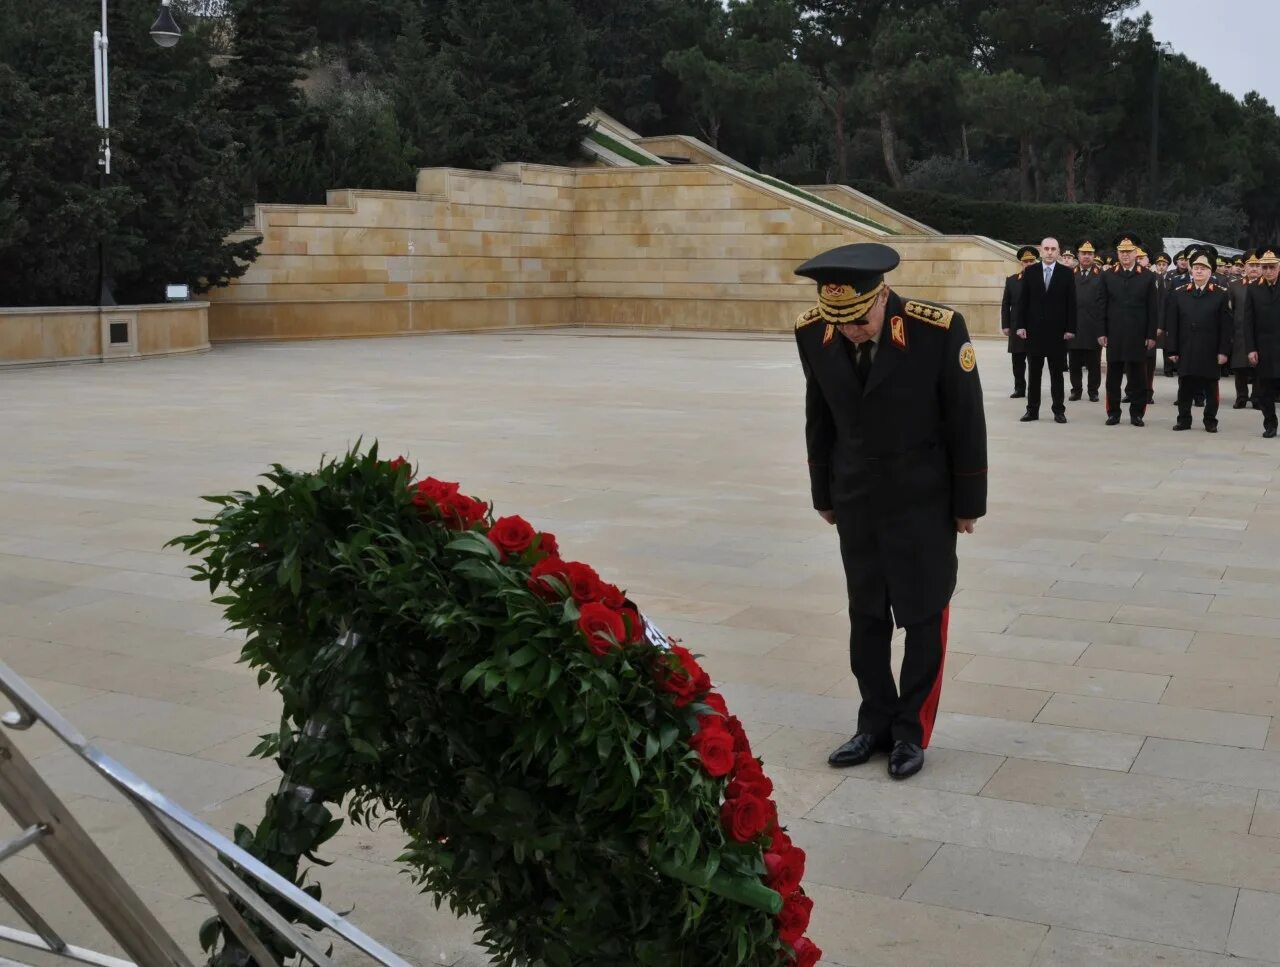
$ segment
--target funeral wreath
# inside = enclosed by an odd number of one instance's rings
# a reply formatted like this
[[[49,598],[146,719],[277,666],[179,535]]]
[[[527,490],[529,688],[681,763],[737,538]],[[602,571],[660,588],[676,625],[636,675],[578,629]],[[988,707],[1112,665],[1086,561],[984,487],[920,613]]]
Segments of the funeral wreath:
[[[276,465],[254,490],[207,498],[219,509],[174,543],[201,558],[193,576],[209,584],[232,626],[247,634],[241,657],[283,700],[279,731],[264,737],[256,753],[277,760],[284,777],[257,827],[236,826],[236,842],[295,882],[305,884],[308,864],[327,865],[317,852],[347,820],[368,826],[394,821],[406,836],[401,862],[422,892],[479,922],[478,940],[500,965],[744,965],[813,967],[821,953],[805,935],[812,905],[801,886],[805,857],[780,826],[770,783],[743,730],[690,650],[660,635],[623,591],[586,564],[564,559],[554,536],[463,492],[457,483],[416,475],[405,459],[382,460],[375,443],[301,473]],[[200,937],[214,966],[253,963],[228,929],[213,918]],[[273,940],[272,952],[284,960],[295,953]]]

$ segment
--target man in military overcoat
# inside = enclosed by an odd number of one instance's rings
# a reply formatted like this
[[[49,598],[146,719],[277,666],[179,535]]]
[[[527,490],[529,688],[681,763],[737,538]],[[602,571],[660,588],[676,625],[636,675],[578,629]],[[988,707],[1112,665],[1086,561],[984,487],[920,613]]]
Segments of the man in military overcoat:
[[[806,383],[806,438],[813,505],[824,521],[837,527],[848,592],[850,623],[850,665],[862,695],[855,734],[828,757],[834,768],[863,764],[877,751],[889,751],[888,775],[901,780],[920,771],[933,728],[942,684],[951,597],[957,578],[956,540],[986,513],[986,431],[976,355],[961,314],[946,306],[901,297],[887,286],[883,276],[899,264],[898,253],[885,245],[866,243],[843,246],[816,256],[795,271],[817,282],[818,304],[798,318],[795,334]],[[906,629],[905,654],[898,683],[892,674],[890,641],[895,624]]]
[[[1108,369],[1106,383],[1107,426],[1119,424],[1121,415],[1121,380],[1123,376],[1130,407],[1130,423],[1142,427],[1148,398],[1146,372],[1148,352],[1154,348],[1158,325],[1157,302],[1153,273],[1136,264],[1137,238],[1131,233],[1124,233],[1116,240],[1117,266],[1104,276],[1105,310],[1104,334],[1099,341],[1106,350]]]
[[[1191,428],[1193,398],[1205,399],[1203,417],[1205,430],[1214,434],[1218,431],[1219,387],[1222,366],[1227,362],[1234,328],[1229,296],[1226,289],[1211,281],[1213,256],[1210,250],[1199,248],[1188,253],[1192,282],[1167,294],[1163,328],[1166,354],[1178,365],[1177,419],[1172,429],[1181,431]]]

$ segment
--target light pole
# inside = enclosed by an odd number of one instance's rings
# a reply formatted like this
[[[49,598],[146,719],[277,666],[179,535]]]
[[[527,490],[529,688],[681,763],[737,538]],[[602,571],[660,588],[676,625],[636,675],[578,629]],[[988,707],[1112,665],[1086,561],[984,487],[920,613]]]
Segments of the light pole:
[[[1165,54],[1172,51],[1172,46],[1166,42],[1161,42],[1154,45],[1155,54],[1152,83],[1152,99],[1149,168],[1146,197],[1147,208],[1154,208],[1157,200],[1159,172],[1158,155],[1160,82],[1162,61]]]
[[[109,94],[108,33],[107,0],[101,0],[101,29],[94,32],[93,41],[94,65],[94,86],[97,122],[101,132],[99,164],[99,188],[106,189],[111,170]],[[161,6],[157,17],[149,32],[157,45],[167,48],[176,45],[182,33],[173,17],[170,7],[171,0],[161,0]],[[116,305],[109,275],[106,240],[100,237],[98,245],[99,291],[98,305],[103,306]]]

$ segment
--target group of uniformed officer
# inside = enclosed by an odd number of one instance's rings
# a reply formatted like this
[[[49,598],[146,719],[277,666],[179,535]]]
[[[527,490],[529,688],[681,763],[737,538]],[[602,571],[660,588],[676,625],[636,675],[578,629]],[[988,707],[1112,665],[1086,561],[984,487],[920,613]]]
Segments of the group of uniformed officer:
[[[1104,348],[1107,362],[1107,424],[1120,422],[1120,403],[1129,403],[1131,422],[1141,427],[1146,406],[1152,404],[1157,347],[1163,351],[1163,374],[1179,377],[1175,431],[1191,428],[1191,406],[1203,406],[1205,430],[1217,433],[1220,376],[1234,375],[1235,410],[1252,406],[1263,413],[1264,438],[1277,436],[1276,398],[1280,391],[1280,244],[1266,243],[1230,260],[1222,257],[1210,245],[1193,245],[1171,257],[1161,251],[1151,256],[1131,232],[1115,238],[1112,251],[1100,252],[1091,238],[1061,252],[1060,264],[1070,270],[1075,281],[1074,322],[1068,322],[1065,331],[1072,400],[1099,401]],[[1002,331],[1007,337],[1015,384],[1012,398],[1028,397],[1026,377],[1028,340],[1024,284],[1041,260],[1043,247],[1027,245],[1017,249],[1023,268],[1006,279],[1002,307]],[[1119,397],[1122,376],[1127,377],[1126,396]]]

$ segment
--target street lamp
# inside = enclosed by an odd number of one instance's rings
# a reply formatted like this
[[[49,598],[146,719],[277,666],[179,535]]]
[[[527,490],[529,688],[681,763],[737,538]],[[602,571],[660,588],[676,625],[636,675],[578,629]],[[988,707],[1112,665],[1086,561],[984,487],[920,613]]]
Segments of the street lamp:
[[[94,85],[97,122],[101,132],[99,167],[99,188],[105,188],[111,171],[109,92],[107,0],[101,0],[101,29],[94,32],[93,43],[95,80]],[[161,0],[159,13],[150,30],[152,38],[159,46],[167,48],[175,46],[182,33],[171,13],[171,0]],[[98,247],[99,267],[99,306],[115,305],[108,272],[105,240],[100,239]]]

